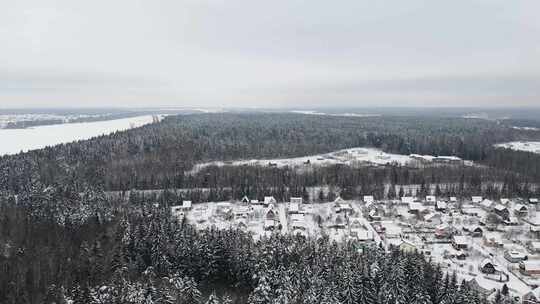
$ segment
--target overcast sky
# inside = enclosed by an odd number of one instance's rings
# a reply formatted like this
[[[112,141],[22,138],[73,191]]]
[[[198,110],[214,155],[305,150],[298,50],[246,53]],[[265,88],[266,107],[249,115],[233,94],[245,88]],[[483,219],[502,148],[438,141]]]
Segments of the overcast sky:
[[[67,0],[0,0],[0,107],[61,106],[151,106],[270,107],[425,105],[432,106],[540,105],[540,0],[427,0],[387,1],[383,0],[301,1],[169,0],[95,0],[89,1]]]

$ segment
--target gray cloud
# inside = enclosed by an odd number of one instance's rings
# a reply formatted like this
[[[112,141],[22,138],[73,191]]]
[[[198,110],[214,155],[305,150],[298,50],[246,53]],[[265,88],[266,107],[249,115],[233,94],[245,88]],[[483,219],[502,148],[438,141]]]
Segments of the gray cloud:
[[[404,2],[384,0],[380,1],[348,0],[336,2],[314,0],[310,1],[184,0],[52,1],[23,0],[12,3],[0,2],[0,106],[52,106],[71,105],[79,101],[87,105],[146,106],[150,105],[241,106],[382,105],[439,105],[444,102],[453,105],[540,105],[540,21],[534,12],[540,11],[539,1],[476,0],[440,1],[414,0]]]

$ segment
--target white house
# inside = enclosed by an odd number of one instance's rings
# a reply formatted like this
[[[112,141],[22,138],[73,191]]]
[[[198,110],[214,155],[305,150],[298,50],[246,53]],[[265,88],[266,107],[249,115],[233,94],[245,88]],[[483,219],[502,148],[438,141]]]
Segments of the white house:
[[[182,202],[182,206],[180,206],[181,209],[185,211],[193,209],[192,208],[192,201],[189,201],[187,200]]]
[[[480,203],[483,199],[483,197],[481,196],[472,196],[472,202],[475,203]]]
[[[303,201],[302,197],[291,197],[290,200],[291,205],[292,203],[301,204],[303,203]]]
[[[294,229],[305,229],[306,227],[305,218],[303,214],[293,214],[291,215],[291,219],[290,226]]]
[[[480,202],[480,206],[486,210],[492,210],[495,204],[494,202],[488,199],[485,199]]]
[[[452,239],[452,244],[454,247],[454,248],[458,250],[463,249],[465,250],[468,249],[468,244],[469,242],[467,237],[466,236],[462,236],[454,235]]]
[[[437,202],[436,201],[436,196],[426,196],[426,202],[433,203]]]
[[[409,208],[409,212],[412,213],[419,213],[424,211],[425,209],[425,208],[421,203],[415,202],[411,202],[408,204]]]
[[[405,196],[401,198],[401,202],[406,204],[413,203],[415,202],[415,198],[413,197]]]
[[[514,210],[517,214],[522,215],[526,215],[528,211],[528,209],[525,205],[521,204],[517,204],[514,206]]]
[[[251,212],[251,209],[247,206],[238,206],[233,210],[234,216],[236,219],[241,218],[247,218]]]
[[[375,199],[374,201],[374,196],[370,195],[366,195],[364,196],[363,197],[363,201],[366,203],[374,203]]]
[[[289,203],[288,209],[288,213],[291,214],[299,213],[300,208],[299,207],[299,203],[294,202],[290,202],[292,203]]]
[[[442,201],[437,201],[435,208],[438,211],[445,211],[447,210],[447,206],[446,202]]]
[[[275,204],[277,203],[276,199],[272,196],[265,196],[264,199],[263,204],[266,205]]]

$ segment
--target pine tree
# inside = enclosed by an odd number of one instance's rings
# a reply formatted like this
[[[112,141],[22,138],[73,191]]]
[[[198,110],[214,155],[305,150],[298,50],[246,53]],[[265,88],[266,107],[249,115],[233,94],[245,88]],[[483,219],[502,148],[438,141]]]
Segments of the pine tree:
[[[221,303],[218,298],[213,291],[212,293],[209,297],[207,301],[206,300],[205,304],[219,304]]]
[[[201,299],[201,293],[198,288],[197,284],[194,280],[193,278],[189,278],[185,280],[184,281],[184,285],[182,291],[182,298],[186,304],[196,304],[200,303]]]
[[[341,299],[343,304],[354,304],[358,302],[358,291],[355,282],[353,274],[351,271],[347,271],[344,275],[343,279],[345,284],[342,289],[341,294]]]
[[[248,299],[248,304],[268,304],[272,303],[272,295],[271,288],[267,280],[265,275],[262,275],[259,280],[257,287],[254,290],[250,295]]]

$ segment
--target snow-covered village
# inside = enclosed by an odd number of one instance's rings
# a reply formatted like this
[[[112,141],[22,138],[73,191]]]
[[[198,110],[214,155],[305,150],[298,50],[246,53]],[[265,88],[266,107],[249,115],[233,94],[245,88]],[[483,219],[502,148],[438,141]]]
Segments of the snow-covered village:
[[[46,1],[0,1],[0,269],[0,304],[540,304],[540,17],[540,0],[396,1],[300,1],[182,0]]]
[[[406,252],[420,251],[427,259],[440,264],[444,271],[455,272],[459,278],[468,281],[482,295],[493,298],[497,290],[506,289],[512,297],[524,303],[537,303],[540,299],[540,207],[538,198],[490,200],[477,196],[467,198],[426,196],[420,197],[405,196],[398,200],[377,201],[373,196],[364,196],[362,200],[344,200],[340,197],[329,203],[305,203],[301,197],[291,197],[289,202],[278,202],[272,195],[260,200],[245,197],[238,201],[217,202],[193,204],[189,200],[171,208],[171,215],[179,220],[184,220],[202,229],[213,227],[221,229],[235,228],[251,232],[255,238],[274,233],[295,234],[310,238],[319,238],[325,236],[337,242],[351,240],[358,241],[360,251],[365,246],[380,246],[388,250],[393,247]]]

